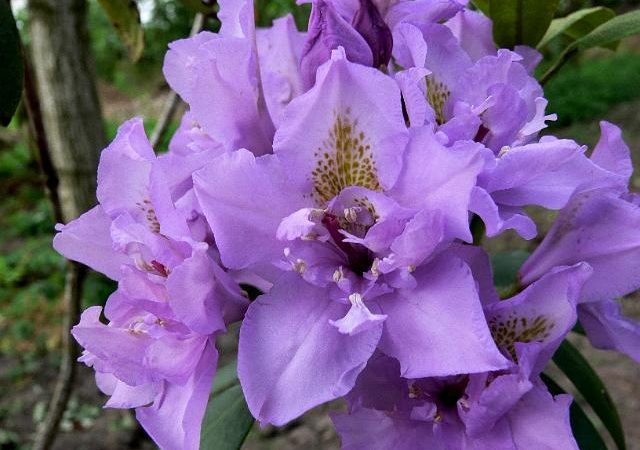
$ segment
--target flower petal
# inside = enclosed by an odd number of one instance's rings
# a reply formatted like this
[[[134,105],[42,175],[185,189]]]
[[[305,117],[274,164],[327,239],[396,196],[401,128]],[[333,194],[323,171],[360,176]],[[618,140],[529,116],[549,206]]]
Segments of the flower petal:
[[[316,405],[339,397],[351,390],[357,377],[374,351],[381,332],[381,324],[352,336],[340,333],[329,321],[341,318],[345,314],[346,306],[329,300],[326,290],[312,286],[293,273],[287,273],[277,282],[269,293],[260,297],[251,304],[241,327],[238,363],[239,376],[251,413],[262,422],[283,425]]]
[[[472,275],[468,267],[459,259],[445,255],[436,259],[428,265],[418,269],[414,274],[419,284],[415,290],[402,290],[376,299],[382,313],[388,315],[379,348],[388,355],[400,360],[403,378],[416,378],[488,371],[506,368],[510,364],[500,353],[493,341],[484,317]]]
[[[283,218],[307,205],[304,199],[291,186],[278,160],[271,156],[256,158],[247,150],[240,150],[235,152],[221,156],[194,175],[195,190],[205,216],[214,234],[223,264],[231,269],[240,269],[259,262],[269,262],[282,257],[285,244],[276,238],[276,232]]]
[[[105,275],[114,280],[118,280],[121,276],[121,266],[131,261],[127,256],[114,250],[110,233],[111,219],[105,213],[101,206],[97,206],[65,225],[57,226],[58,233],[53,240],[54,249],[69,259],[80,262]]]
[[[201,425],[205,412],[218,359],[217,351],[212,343],[208,342],[205,347],[199,362],[193,373],[184,385],[165,383],[163,391],[153,405],[136,409],[136,416],[139,422],[159,447],[165,449],[198,450],[200,446],[200,435]]]
[[[622,315],[619,302],[615,300],[607,301],[590,303],[579,305],[578,310],[579,320],[593,346],[600,349],[615,350],[626,354],[640,363],[640,322]]]
[[[313,89],[292,101],[286,109],[284,119],[274,138],[274,151],[282,161],[293,183],[306,194],[313,197],[317,206],[322,207],[343,189],[350,186],[360,186],[376,191],[390,188],[396,180],[402,164],[402,155],[407,137],[401,105],[400,92],[395,82],[377,70],[346,61],[343,51],[334,51],[332,59],[319,70],[317,82]]]

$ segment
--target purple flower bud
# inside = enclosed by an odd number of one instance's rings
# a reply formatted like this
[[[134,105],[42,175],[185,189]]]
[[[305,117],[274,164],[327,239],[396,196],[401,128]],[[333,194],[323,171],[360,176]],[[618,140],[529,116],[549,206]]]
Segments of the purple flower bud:
[[[391,57],[393,44],[391,31],[383,19],[380,13],[372,0],[360,0],[360,6],[353,19],[353,26],[364,38],[371,49],[373,56],[373,66],[378,67],[387,65]]]
[[[361,34],[341,16],[337,12],[332,2],[323,0],[314,1],[309,24],[307,38],[304,46],[300,63],[302,79],[306,89],[314,85],[317,68],[330,59],[331,51],[341,46],[345,49],[346,57],[352,62],[372,66],[374,61],[369,44]]]

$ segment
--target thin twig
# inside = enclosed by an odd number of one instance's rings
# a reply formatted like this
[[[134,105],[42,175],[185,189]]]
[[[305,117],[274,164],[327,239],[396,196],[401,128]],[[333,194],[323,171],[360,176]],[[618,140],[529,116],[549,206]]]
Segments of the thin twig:
[[[79,317],[83,283],[86,272],[86,267],[73,261],[68,261],[65,284],[64,301],[65,314],[64,314],[62,339],[63,347],[63,353],[57,380],[45,419],[37,433],[33,450],[45,450],[50,448],[53,443],[72,391],[76,373],[76,361],[79,354],[79,348],[69,331],[75,323],[75,318]]]
[[[157,124],[152,133],[150,140],[152,147],[157,150],[168,130],[170,124],[180,104],[180,99],[175,91],[171,91],[165,101],[161,115]],[[205,22],[205,15],[199,12],[195,17],[190,33],[190,37],[198,33],[204,28]]]
[[[63,302],[64,312],[62,330],[62,356],[56,384],[48,408],[46,418],[37,431],[34,444],[33,450],[45,450],[50,448],[55,438],[72,390],[76,371],[76,360],[79,354],[79,349],[69,332],[80,312],[83,280],[87,270],[82,265],[69,261],[67,265]],[[23,100],[27,110],[31,140],[35,148],[40,169],[44,177],[45,189],[51,204],[54,218],[56,222],[64,222],[62,206],[58,192],[59,180],[50,155],[48,142],[45,132],[39,100],[32,67],[27,52],[23,51],[25,64],[24,75],[25,73]]]
[[[539,82],[542,87],[578,52],[578,47],[570,46],[565,50],[551,67],[540,77]]]
[[[33,70],[29,56],[23,48],[24,62],[24,81],[23,102],[27,111],[31,141],[37,155],[37,159],[41,173],[44,177],[45,188],[51,204],[53,212],[53,217],[56,223],[60,223],[64,222],[62,207],[58,192],[59,180],[51,158],[48,142],[46,136]]]

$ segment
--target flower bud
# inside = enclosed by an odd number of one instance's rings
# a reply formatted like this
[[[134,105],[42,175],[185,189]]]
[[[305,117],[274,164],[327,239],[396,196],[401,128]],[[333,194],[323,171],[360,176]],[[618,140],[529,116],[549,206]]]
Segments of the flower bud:
[[[393,44],[391,31],[383,19],[380,13],[372,0],[360,0],[360,6],[353,19],[353,26],[367,42],[373,54],[373,66],[376,67],[386,66],[391,58]]]
[[[317,0],[313,4],[306,41],[304,46],[300,63],[301,75],[306,89],[310,88],[315,82],[316,72],[319,66],[330,59],[331,51],[342,46],[349,61],[366,65],[372,66],[374,61],[370,47],[364,37],[350,24],[341,16],[337,12],[331,1]]]

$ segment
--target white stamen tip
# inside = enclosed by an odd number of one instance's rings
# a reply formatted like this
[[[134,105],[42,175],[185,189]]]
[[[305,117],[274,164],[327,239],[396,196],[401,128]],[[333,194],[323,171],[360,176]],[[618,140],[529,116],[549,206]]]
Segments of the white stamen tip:
[[[344,274],[341,266],[333,273],[333,281],[337,283],[341,281],[344,277]]]
[[[363,302],[362,297],[360,293],[351,293],[348,298],[350,302],[354,305],[362,306],[363,304]]]
[[[511,147],[506,145],[502,147],[499,152],[498,157],[501,157],[505,155],[509,150],[510,152]]]
[[[378,276],[380,275],[379,266],[380,259],[379,258],[375,258],[372,263],[371,269],[370,270],[373,275],[377,277]]]
[[[314,208],[309,211],[308,218],[311,221],[315,223],[319,223],[325,215],[325,211],[323,209],[315,208]]]
[[[357,215],[360,210],[360,208],[356,207],[353,207],[349,208],[345,208],[344,211],[344,216],[347,222],[351,223],[355,223],[357,220]]]
[[[302,274],[304,273],[306,269],[306,265],[305,261],[301,259],[297,259],[293,265],[293,269],[300,274]]]

